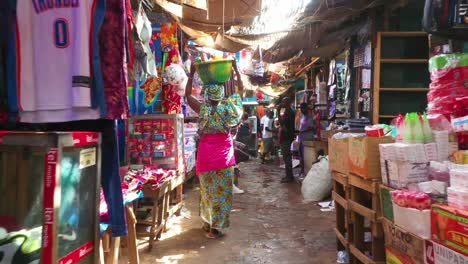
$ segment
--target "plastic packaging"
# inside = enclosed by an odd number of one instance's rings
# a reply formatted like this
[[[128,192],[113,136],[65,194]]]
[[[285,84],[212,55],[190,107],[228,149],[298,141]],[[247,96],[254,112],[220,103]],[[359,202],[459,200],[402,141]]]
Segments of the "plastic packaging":
[[[432,134],[432,130],[430,126],[429,122],[427,118],[427,114],[425,112],[420,118],[422,125],[422,129],[424,137],[424,143],[429,143],[434,142],[434,139]]]
[[[338,251],[337,254],[337,263],[344,264],[350,263],[349,262],[349,253],[345,250],[343,251]]]
[[[450,176],[449,169],[446,164],[439,162],[435,161],[431,161],[430,163],[429,170],[429,180],[434,180],[443,182],[447,183],[450,183]]]
[[[406,143],[413,143],[414,138],[413,137],[413,128],[411,122],[411,120],[409,114],[406,114],[405,116],[404,123],[402,131],[402,141]]]
[[[392,198],[395,203],[396,204],[401,207],[412,208],[420,210],[430,209],[431,205],[431,199],[429,195],[423,192],[416,191],[402,190],[397,190],[390,193],[392,194]]]

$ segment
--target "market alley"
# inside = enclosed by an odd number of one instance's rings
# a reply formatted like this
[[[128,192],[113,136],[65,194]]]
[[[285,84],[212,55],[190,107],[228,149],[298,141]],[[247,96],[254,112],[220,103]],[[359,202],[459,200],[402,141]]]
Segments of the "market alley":
[[[198,215],[198,185],[186,189],[185,198],[186,211],[180,217],[173,219],[170,225],[170,230],[162,235],[162,239],[156,243],[150,254],[147,250],[147,243],[140,241],[140,263],[190,264],[207,263],[213,264],[222,263],[256,263],[321,264],[336,263],[336,244],[333,230],[335,220],[333,212],[321,212],[319,207],[314,203],[305,204],[302,200],[300,185],[296,183],[286,184],[278,183],[284,172],[275,165],[260,165],[258,161],[252,161],[241,166],[242,175],[239,186],[247,192],[241,195],[235,195],[234,202],[234,208],[231,215],[231,227],[225,236],[219,240],[210,240],[205,237],[201,227],[201,220]],[[126,263],[126,258],[122,257],[119,263]]]

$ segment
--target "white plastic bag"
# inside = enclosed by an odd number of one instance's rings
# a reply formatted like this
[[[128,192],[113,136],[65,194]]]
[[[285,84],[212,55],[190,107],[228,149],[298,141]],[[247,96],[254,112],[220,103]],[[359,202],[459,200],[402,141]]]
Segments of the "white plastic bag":
[[[320,201],[327,197],[330,193],[332,189],[332,181],[331,172],[329,168],[328,156],[323,157],[322,155],[317,163],[313,164],[310,170],[304,180],[303,180],[301,189],[303,197],[306,202],[315,202]]]

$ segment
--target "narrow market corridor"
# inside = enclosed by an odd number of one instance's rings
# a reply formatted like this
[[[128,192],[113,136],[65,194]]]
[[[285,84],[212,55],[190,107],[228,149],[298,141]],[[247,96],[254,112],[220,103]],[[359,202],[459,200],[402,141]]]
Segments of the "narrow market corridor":
[[[302,197],[299,183],[283,184],[279,182],[285,171],[276,165],[262,165],[256,160],[247,163],[243,163],[241,167],[242,175],[239,185],[247,193],[234,196],[234,206],[231,216],[231,226],[224,237],[217,240],[211,240],[206,238],[201,228],[202,223],[198,213],[198,202],[199,196],[197,184],[192,188],[187,188],[184,199],[186,208],[180,217],[173,218],[169,226],[169,230],[163,234],[161,240],[156,242],[151,252],[147,251],[147,241],[140,240],[140,263],[191,264],[245,263],[252,264],[256,263],[321,264],[336,263],[336,242],[333,230],[335,220],[333,212],[322,212],[316,203],[304,203]],[[120,263],[127,263],[125,256],[120,258]]]

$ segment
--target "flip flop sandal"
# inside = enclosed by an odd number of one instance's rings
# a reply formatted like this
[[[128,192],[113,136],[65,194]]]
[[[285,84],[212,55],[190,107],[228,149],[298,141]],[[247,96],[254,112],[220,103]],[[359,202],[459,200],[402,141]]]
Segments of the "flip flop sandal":
[[[224,233],[221,232],[215,229],[212,229],[207,235],[206,233],[206,237],[210,239],[216,239],[220,238],[224,236]]]

